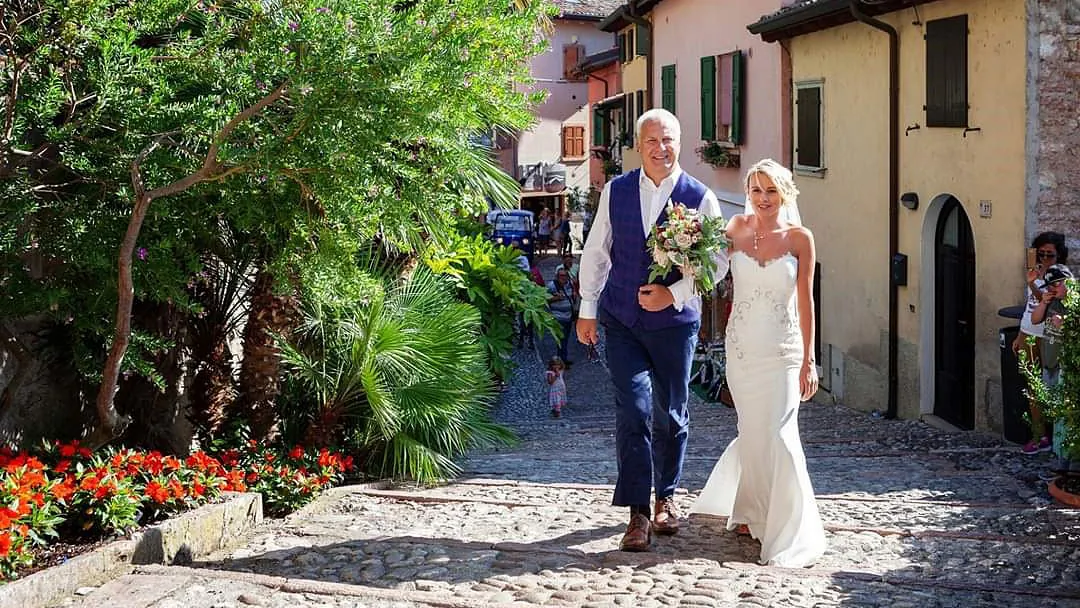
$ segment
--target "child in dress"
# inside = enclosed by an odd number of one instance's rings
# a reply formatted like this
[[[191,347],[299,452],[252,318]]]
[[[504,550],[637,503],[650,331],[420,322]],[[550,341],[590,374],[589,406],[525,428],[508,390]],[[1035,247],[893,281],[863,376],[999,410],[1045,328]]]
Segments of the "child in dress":
[[[563,378],[564,368],[564,363],[557,355],[549,360],[545,377],[548,387],[548,404],[551,409],[551,416],[558,419],[561,415],[561,410],[566,403],[566,386]]]

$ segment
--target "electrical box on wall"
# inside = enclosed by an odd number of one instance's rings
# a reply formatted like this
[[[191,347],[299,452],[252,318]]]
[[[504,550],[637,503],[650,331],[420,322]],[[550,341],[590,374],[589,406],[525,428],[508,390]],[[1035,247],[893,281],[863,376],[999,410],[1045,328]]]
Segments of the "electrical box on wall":
[[[893,256],[891,266],[891,278],[894,284],[898,286],[906,286],[908,278],[908,256],[902,253],[898,253]]]

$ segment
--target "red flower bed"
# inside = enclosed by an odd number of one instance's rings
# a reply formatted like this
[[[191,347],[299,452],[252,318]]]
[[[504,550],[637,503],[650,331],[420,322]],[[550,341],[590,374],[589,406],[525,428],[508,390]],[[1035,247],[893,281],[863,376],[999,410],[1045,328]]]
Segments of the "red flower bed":
[[[20,453],[0,447],[0,580],[9,579],[32,566],[34,549],[47,545],[52,539],[98,539],[153,522],[210,501],[225,491],[253,491],[263,493],[264,510],[271,515],[283,514],[301,506],[327,487],[341,482],[344,473],[352,469],[352,458],[324,450],[310,451],[298,446],[282,454],[250,441],[245,450],[227,450],[218,458],[199,451],[183,460],[155,452],[110,449],[93,454],[76,442],[50,444],[34,454]]]

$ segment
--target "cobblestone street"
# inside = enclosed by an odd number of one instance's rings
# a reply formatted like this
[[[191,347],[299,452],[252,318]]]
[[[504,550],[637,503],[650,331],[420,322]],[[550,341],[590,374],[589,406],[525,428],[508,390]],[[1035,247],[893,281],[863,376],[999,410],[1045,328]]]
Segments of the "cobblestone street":
[[[338,488],[289,518],[267,522],[239,549],[184,567],[148,567],[70,600],[67,605],[170,608],[313,607],[661,606],[926,607],[1080,606],[1080,512],[1055,506],[1038,477],[1049,456],[1023,456],[1015,446],[986,435],[944,433],[919,422],[885,420],[841,407],[808,403],[801,411],[801,428],[811,476],[828,533],[829,551],[815,567],[795,570],[757,565],[758,543],[725,530],[721,519],[693,516],[676,537],[655,539],[652,553],[632,554],[616,550],[627,513],[609,505],[615,476],[613,421],[606,371],[574,346],[567,379],[570,402],[561,419],[550,419],[545,407],[539,361],[554,348],[548,341],[536,351],[518,351],[520,367],[499,408],[498,418],[514,427],[522,439],[515,447],[473,454],[458,479],[438,487]],[[685,512],[735,430],[735,410],[694,401],[690,449],[679,503]]]

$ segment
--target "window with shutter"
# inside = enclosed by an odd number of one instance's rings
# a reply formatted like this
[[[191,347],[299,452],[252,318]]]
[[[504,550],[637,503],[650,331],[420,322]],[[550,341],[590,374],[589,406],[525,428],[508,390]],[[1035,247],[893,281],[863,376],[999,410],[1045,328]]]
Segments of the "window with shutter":
[[[637,119],[646,111],[645,105],[645,101],[644,90],[638,90],[635,95],[637,102],[637,112],[635,116],[635,124]]]
[[[584,80],[584,74],[577,68],[584,55],[584,47],[580,44],[568,44],[563,46],[563,76],[565,80],[579,81]]]
[[[716,105],[717,101],[716,92],[716,57],[711,55],[700,58],[701,87],[700,91],[701,99],[701,139],[707,141],[713,141],[716,136]]]
[[[625,41],[626,55],[626,61],[628,62],[634,59],[635,55],[635,42],[634,29],[632,28],[625,31],[626,43]]]
[[[674,114],[676,111],[675,98],[676,67],[674,64],[661,67],[661,107]]]
[[[650,29],[642,25],[636,25],[636,55],[641,56],[646,56],[648,53],[648,49],[650,37]]]
[[[634,144],[634,132],[635,128],[634,119],[634,100],[632,95],[628,94],[623,98],[623,128],[625,147],[633,148]]]
[[[796,83],[795,140],[795,168],[815,171],[819,171],[824,168],[823,158],[822,113],[823,106],[822,102],[823,84],[823,81]]]
[[[585,158],[585,127],[577,125],[567,125],[563,127],[562,156],[563,160],[580,160]]]
[[[743,91],[744,57],[740,50],[735,52],[719,55],[716,59],[716,92],[717,96],[715,140],[735,144],[742,143],[742,120],[744,112]]]
[[[926,55],[926,122],[928,127],[968,127],[967,70],[967,41],[968,37],[967,14],[928,22],[925,29]]]
[[[618,51],[619,63],[626,63],[626,55],[625,38],[621,32],[615,35]]]
[[[606,146],[604,134],[605,115],[600,109],[594,109],[592,113],[592,146]]]

